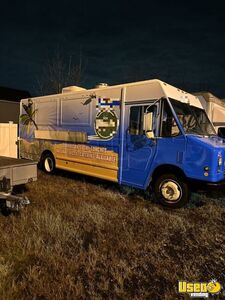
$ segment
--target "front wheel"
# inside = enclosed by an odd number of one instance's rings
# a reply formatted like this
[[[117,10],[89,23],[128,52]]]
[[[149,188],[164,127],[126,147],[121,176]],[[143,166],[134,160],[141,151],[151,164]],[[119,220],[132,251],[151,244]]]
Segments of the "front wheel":
[[[165,174],[161,175],[155,180],[154,185],[154,192],[156,196],[156,198],[162,205],[173,208],[178,208],[184,206],[189,200],[190,194],[187,183],[186,182],[183,178],[179,178],[173,174]]]
[[[54,173],[55,169],[55,160],[52,154],[51,153],[47,153],[45,154],[44,154],[41,160],[41,164],[42,168],[45,172],[50,174],[53,173]]]

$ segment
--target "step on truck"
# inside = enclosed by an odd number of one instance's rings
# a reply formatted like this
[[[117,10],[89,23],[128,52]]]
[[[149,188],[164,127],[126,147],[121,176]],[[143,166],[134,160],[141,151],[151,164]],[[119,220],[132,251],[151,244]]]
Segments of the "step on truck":
[[[190,188],[193,182],[203,185],[222,185],[225,179],[224,170],[225,148],[224,140],[216,135],[215,129],[202,108],[199,98],[159,80],[148,80],[139,82],[111,86],[103,85],[89,90],[75,86],[66,88],[59,94],[21,100],[20,110],[20,154],[21,158],[38,160],[41,166],[47,173],[51,173],[57,168],[92,176],[145,190],[151,187],[160,203],[170,207],[181,207],[187,203],[190,195]]]

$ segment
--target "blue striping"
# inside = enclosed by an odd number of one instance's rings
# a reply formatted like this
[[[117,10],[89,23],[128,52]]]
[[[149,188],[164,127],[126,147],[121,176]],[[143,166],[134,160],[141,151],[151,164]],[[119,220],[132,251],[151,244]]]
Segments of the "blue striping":
[[[113,101],[113,106],[120,106],[120,101],[115,101],[117,100]]]
[[[96,105],[97,107],[100,106],[110,106],[112,108],[114,106],[120,106],[120,100],[112,100],[109,98],[98,98],[98,104]]]

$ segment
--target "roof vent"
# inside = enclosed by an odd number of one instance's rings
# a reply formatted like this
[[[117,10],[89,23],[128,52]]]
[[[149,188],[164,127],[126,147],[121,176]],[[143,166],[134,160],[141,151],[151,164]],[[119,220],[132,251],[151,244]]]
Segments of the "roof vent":
[[[62,93],[66,93],[75,92],[86,90],[87,89],[77,86],[67,86],[69,87],[65,87],[62,89]]]
[[[97,84],[96,84],[95,88],[103,88],[108,87],[108,84],[106,83],[99,83]]]

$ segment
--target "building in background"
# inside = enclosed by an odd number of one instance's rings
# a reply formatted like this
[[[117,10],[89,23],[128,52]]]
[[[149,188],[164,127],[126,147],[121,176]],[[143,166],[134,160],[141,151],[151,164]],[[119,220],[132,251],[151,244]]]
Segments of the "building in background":
[[[18,123],[19,119],[20,104],[20,100],[24,98],[28,98],[31,96],[29,92],[21,90],[13,89],[4,87],[0,87],[0,123],[9,123],[7,122],[11,121],[14,123]]]
[[[207,92],[203,91],[205,92],[200,92],[194,93],[199,99],[209,118],[215,127],[216,130],[219,135],[225,138],[225,101],[224,99],[220,99],[211,93]]]

